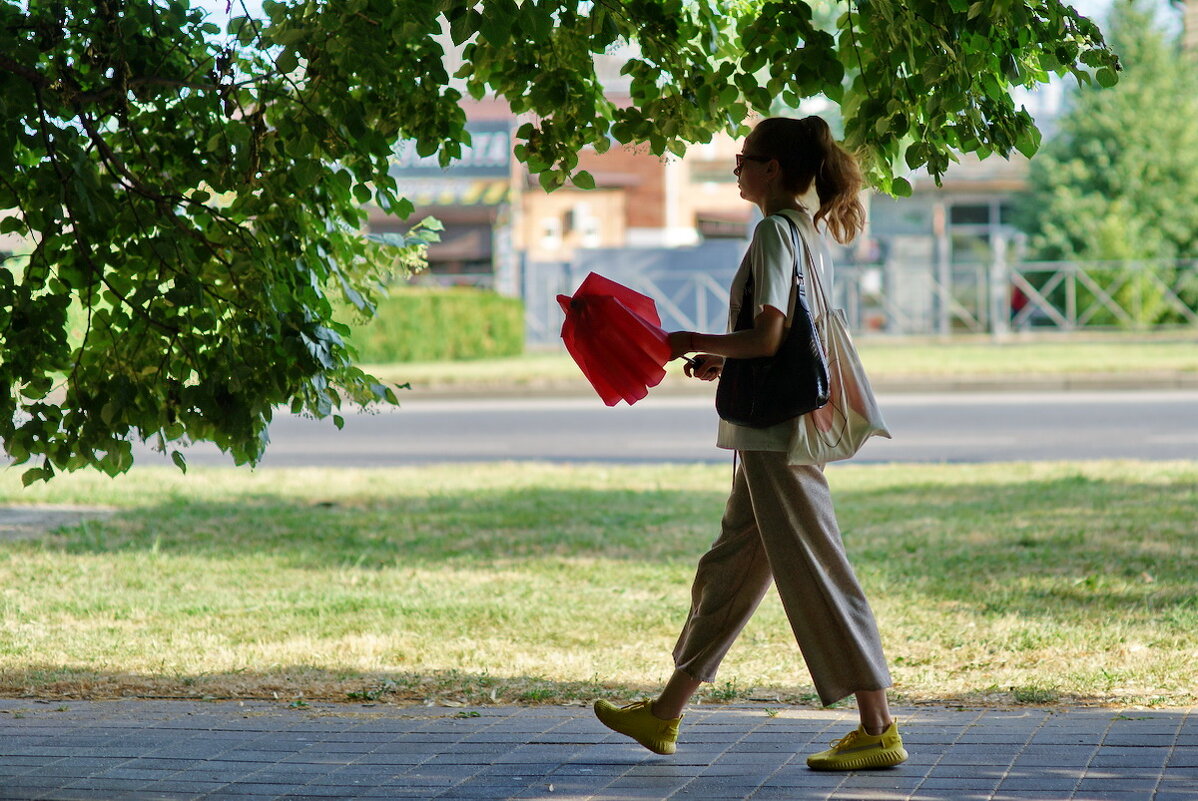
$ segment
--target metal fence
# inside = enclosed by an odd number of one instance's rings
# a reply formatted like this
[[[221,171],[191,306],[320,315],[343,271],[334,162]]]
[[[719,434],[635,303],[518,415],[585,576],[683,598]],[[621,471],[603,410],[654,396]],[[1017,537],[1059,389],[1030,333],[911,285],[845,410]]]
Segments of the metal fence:
[[[1156,262],[1007,262],[1000,251],[990,263],[933,264],[913,262],[837,265],[832,304],[842,307],[855,331],[905,335],[968,333],[1002,335],[1015,330],[1048,329],[1067,331],[1103,329],[1145,330],[1176,327],[1198,327],[1198,261]],[[722,331],[726,324],[728,287],[744,249],[744,242],[715,241],[690,249],[584,251],[572,263],[527,263],[521,272],[529,344],[557,343],[563,314],[555,295],[571,293],[592,269],[654,298],[666,329]]]
[[[558,343],[563,313],[556,299],[557,294],[572,294],[588,273],[595,271],[653,298],[666,330],[723,330],[726,323],[729,285],[748,243],[738,240],[716,240],[695,248],[584,250],[570,263],[525,263],[522,272],[522,292],[525,303],[527,341],[531,344]]]

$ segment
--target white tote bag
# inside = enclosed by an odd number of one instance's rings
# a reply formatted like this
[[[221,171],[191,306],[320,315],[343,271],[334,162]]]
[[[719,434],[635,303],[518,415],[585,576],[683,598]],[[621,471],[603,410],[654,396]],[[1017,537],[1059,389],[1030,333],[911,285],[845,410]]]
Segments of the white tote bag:
[[[792,464],[820,464],[852,458],[871,435],[891,438],[852,340],[843,310],[831,308],[808,244],[804,240],[804,248],[808,251],[807,269],[815,327],[825,350],[829,375],[830,396],[827,405],[799,417],[789,450],[788,461]]]

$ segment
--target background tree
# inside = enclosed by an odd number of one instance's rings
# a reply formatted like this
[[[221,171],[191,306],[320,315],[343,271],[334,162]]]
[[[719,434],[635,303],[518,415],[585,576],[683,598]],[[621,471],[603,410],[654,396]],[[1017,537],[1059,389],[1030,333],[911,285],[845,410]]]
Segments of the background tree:
[[[1169,5],[1151,0],[1116,0],[1108,26],[1111,43],[1126,67],[1118,86],[1102,92],[1083,86],[1075,91],[1057,132],[1030,165],[1030,193],[1020,202],[1019,225],[1029,234],[1030,255],[1035,259],[1125,263],[1105,266],[1090,265],[1088,275],[1126,314],[1116,314],[1091,287],[1080,287],[1082,305],[1093,304],[1092,323],[1138,326],[1181,320],[1169,295],[1174,292],[1192,309],[1198,302],[1198,290],[1191,275],[1174,269],[1173,260],[1198,257],[1198,125],[1198,71],[1182,57],[1179,30],[1161,23],[1160,12]]]
[[[1147,0],[1116,0],[1108,26],[1109,37],[1126,68],[1117,87],[1101,91],[1084,85],[1076,90],[1055,134],[1029,166],[1031,191],[1021,207],[1021,226],[1028,232],[1031,251],[1035,258],[1101,260],[1198,258],[1198,125],[1198,72],[1181,58],[1179,38],[1156,18],[1163,4]]]
[[[395,400],[393,392],[356,368],[332,299],[342,296],[368,314],[386,279],[411,267],[429,233],[420,227],[389,247],[359,237],[367,201],[403,218],[413,210],[387,172],[395,142],[414,139],[419,153],[450,161],[468,138],[460,94],[444,68],[443,30],[463,52],[458,84],[475,97],[496,93],[529,120],[517,132],[516,156],[548,187],[594,184],[576,165],[582,147],[645,142],[656,154],[679,153],[721,128],[739,133],[749,112],[823,93],[842,106],[847,143],[868,155],[872,180],[883,191],[911,191],[893,169],[926,165],[938,176],[957,150],[987,153],[1034,152],[1039,138],[1030,116],[1011,102],[1009,87],[1043,82],[1052,72],[1112,85],[1118,64],[1095,25],[1058,0],[874,0],[848,4],[830,32],[816,26],[810,4],[797,0],[470,0],[312,0],[264,3],[262,20],[243,13],[222,30],[184,0],[0,0],[0,210],[0,231],[26,236],[31,252],[0,273],[0,438],[15,461],[37,460],[26,482],[89,465],[117,474],[131,466],[131,437],[158,444],[211,440],[243,464],[263,455],[272,411],[279,404],[324,417],[343,401]],[[631,42],[631,105],[618,106],[603,95],[591,55]]]

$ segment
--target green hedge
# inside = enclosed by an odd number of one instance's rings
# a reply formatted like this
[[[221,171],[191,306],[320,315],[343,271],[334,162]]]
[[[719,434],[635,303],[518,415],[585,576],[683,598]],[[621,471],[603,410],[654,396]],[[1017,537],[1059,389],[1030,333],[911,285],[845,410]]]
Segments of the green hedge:
[[[344,317],[353,328],[350,340],[363,363],[463,360],[519,355],[524,349],[524,313],[522,300],[502,296],[490,291],[467,288],[437,289],[415,288],[393,288],[389,297],[380,301],[375,317],[367,322],[358,322],[348,315]]]

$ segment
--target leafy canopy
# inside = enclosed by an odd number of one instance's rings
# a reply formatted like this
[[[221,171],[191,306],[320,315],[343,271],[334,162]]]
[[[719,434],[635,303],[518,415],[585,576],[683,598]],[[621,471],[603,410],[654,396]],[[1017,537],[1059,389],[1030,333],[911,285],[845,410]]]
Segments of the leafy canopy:
[[[925,166],[939,176],[956,151],[1033,153],[1039,137],[1028,113],[1015,107],[1007,90],[1070,72],[1083,82],[1113,83],[1118,64],[1094,25],[1058,0],[874,0],[837,6],[790,0],[363,0],[264,2],[262,19],[237,14],[225,30],[183,0],[0,0],[0,210],[0,232],[24,236],[30,251],[0,271],[0,330],[5,341],[0,376],[0,436],[15,462],[34,460],[27,482],[90,465],[114,474],[131,467],[131,437],[149,440],[165,450],[182,441],[213,441],[241,464],[262,456],[273,411],[279,404],[324,418],[346,401],[395,401],[394,392],[357,369],[335,309],[342,298],[368,315],[388,280],[413,268],[432,233],[426,224],[385,245],[360,237],[367,202],[405,218],[413,211],[387,170],[394,145],[403,139],[448,164],[467,140],[463,96],[499,95],[529,121],[518,130],[516,154],[548,187],[594,184],[576,165],[581,148],[606,149],[613,140],[677,154],[722,128],[743,134],[746,116],[821,93],[842,105],[847,143],[867,155],[876,187],[902,194],[910,188],[893,170]],[[604,96],[592,55],[630,46],[631,103],[619,104]],[[463,63],[454,80],[445,68],[446,31]],[[835,18],[829,31],[814,21]]]

